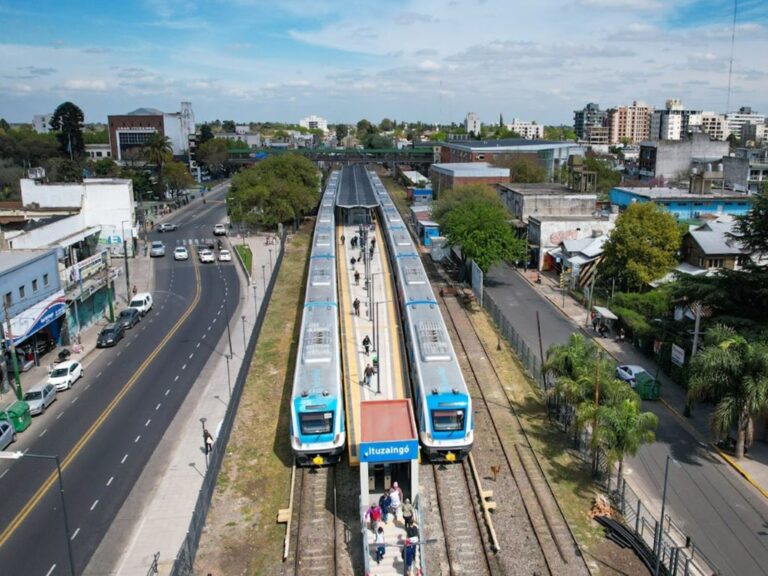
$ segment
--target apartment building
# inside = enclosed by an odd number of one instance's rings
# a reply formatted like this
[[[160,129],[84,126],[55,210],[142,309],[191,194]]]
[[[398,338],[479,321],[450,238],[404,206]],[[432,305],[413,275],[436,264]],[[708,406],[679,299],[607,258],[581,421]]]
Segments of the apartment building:
[[[740,107],[738,112],[725,114],[725,119],[728,129],[728,133],[726,137],[730,135],[741,137],[744,125],[765,125],[766,121],[766,116],[752,111],[751,107]]]
[[[328,124],[327,120],[321,117],[315,115],[311,115],[304,118],[299,121],[299,125],[304,128],[311,130],[316,129],[322,130],[326,134],[328,130]]]
[[[537,122],[529,122],[513,118],[511,123],[506,124],[506,128],[511,131],[514,132],[524,139],[529,140],[540,140],[544,138],[544,126],[536,123]]]
[[[681,140],[684,136],[692,131],[694,127],[701,126],[702,120],[702,112],[700,111],[685,109],[681,100],[672,98],[666,101],[664,109],[655,110],[651,116],[650,131],[649,138],[652,140]]]
[[[728,138],[729,132],[725,116],[720,114],[716,114],[713,112],[703,112],[701,115],[701,127],[704,132],[709,135],[712,140],[724,141]]]
[[[469,112],[466,116],[464,126],[467,133],[480,134],[481,128],[481,123],[477,114],[473,112]]]
[[[607,117],[606,111],[601,111],[598,103],[588,103],[583,109],[574,111],[574,130],[578,139],[582,140],[586,138],[586,128],[593,126],[602,126],[606,125]]]
[[[609,135],[608,136],[610,144],[616,144],[622,142],[633,144],[649,139],[651,118],[655,109],[640,101],[634,101],[631,106],[623,106],[607,110]]]

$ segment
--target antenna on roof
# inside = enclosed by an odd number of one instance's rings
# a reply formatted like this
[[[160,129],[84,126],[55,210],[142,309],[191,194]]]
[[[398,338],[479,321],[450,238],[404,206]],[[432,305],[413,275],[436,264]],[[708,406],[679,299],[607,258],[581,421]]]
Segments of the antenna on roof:
[[[738,0],[734,0],[733,17],[731,48],[730,54],[728,78],[727,98],[725,114],[727,114],[730,109],[730,103],[732,79],[732,74],[734,54],[736,27],[737,10]]]

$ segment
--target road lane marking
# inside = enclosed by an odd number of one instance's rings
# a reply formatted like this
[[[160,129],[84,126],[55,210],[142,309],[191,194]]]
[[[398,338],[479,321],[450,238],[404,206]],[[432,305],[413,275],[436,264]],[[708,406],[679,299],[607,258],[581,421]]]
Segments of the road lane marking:
[[[57,565],[55,564],[54,563],[46,574],[46,576],[50,576],[54,571],[55,570]]]
[[[165,393],[165,397],[166,395],[167,397],[170,392],[170,389],[167,389]]]
[[[127,459],[128,455],[129,454],[125,454],[121,461],[121,464],[124,464]]]
[[[97,500],[94,501],[90,508],[90,511],[93,511],[95,509],[99,502],[98,498]]]
[[[194,353],[191,353],[188,358],[188,359],[192,359],[194,355]]]
[[[141,438],[141,435],[139,435],[135,438],[134,443],[138,443]]]
[[[75,531],[70,539],[72,541],[74,541],[78,534],[79,534],[80,530],[79,526]]]
[[[113,362],[111,359],[107,364],[107,366],[111,366]]]
[[[89,384],[84,385],[84,390],[88,390],[91,386],[90,382]]]
[[[76,396],[71,402],[72,406],[79,398],[79,396]]]
[[[131,344],[130,340],[129,342],[127,342],[125,347],[127,347],[125,348],[129,347]]]
[[[47,427],[43,432],[39,434],[39,437],[42,438],[48,431]]]
[[[147,368],[160,353],[192,313],[200,302],[201,294],[201,280],[199,268],[197,262],[192,262],[195,275],[195,297],[184,313],[175,323],[158,345],[139,367],[120,391],[116,394],[108,405],[61,462],[60,470],[66,470],[83,448],[114,410],[119,403],[132,388]],[[41,500],[46,493],[53,487],[57,480],[57,472],[50,472],[48,477],[0,534],[0,549],[6,543]],[[123,462],[128,458],[126,453]]]
[[[174,378],[174,382],[178,381],[179,377],[179,375],[178,375]]]
[[[113,476],[107,481],[106,486],[110,486],[114,479],[114,476]]]
[[[145,424],[145,427],[148,427],[151,421],[151,419],[148,419]]]
[[[8,473],[9,469],[7,469],[3,471],[1,475],[0,473],[0,479],[1,479]]]
[[[186,362],[185,365],[184,363],[181,369],[184,370],[185,370],[187,366]]]
[[[61,418],[63,416],[64,412],[65,411],[63,411],[59,413],[56,418],[57,420]]]
[[[202,339],[205,339],[207,335],[207,334],[204,333],[202,336]]]
[[[196,345],[196,348],[198,348],[202,345],[201,344],[199,341]]]
[[[158,411],[161,406],[161,403],[158,403],[156,406],[155,410]]]
[[[207,331],[210,331],[212,328],[212,326],[209,326],[207,329]]]
[[[100,371],[97,375],[97,378],[100,378],[102,376],[103,372],[104,371]]]

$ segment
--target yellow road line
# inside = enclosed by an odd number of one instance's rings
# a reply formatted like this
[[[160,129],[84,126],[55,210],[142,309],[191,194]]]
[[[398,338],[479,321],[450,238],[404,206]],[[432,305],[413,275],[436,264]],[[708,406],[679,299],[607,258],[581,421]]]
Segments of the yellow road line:
[[[113,399],[69,453],[61,462],[62,471],[68,467],[132,387],[150,364],[154,360],[192,312],[199,302],[201,293],[201,286],[200,275],[197,260],[193,258],[193,265],[195,273],[196,291],[194,300],[153,352],[148,356],[120,391]],[[0,547],[2,547],[15,532],[57,480],[57,473],[51,473],[47,479],[14,518],[0,535]]]
[[[343,346],[344,364],[347,368],[345,376],[345,396],[347,400],[345,410],[347,417],[347,445],[350,465],[359,465],[359,459],[357,447],[359,443],[358,438],[360,422],[360,406],[359,371],[355,334],[351,306],[349,300],[349,291],[347,267],[347,256],[346,245],[342,245],[341,251],[342,255],[338,260],[339,298],[343,330],[340,340]],[[350,350],[353,354],[350,358]]]

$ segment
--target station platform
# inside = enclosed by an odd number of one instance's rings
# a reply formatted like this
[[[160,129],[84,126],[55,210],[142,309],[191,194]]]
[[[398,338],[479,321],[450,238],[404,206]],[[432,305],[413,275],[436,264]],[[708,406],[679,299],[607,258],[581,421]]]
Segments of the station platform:
[[[399,318],[391,270],[378,226],[374,224],[372,229],[368,225],[364,259],[360,239],[360,225],[344,225],[337,227],[337,238],[340,245],[338,263],[342,353],[344,372],[349,461],[353,467],[360,463],[359,448],[362,426],[360,407],[362,400],[391,400],[409,398],[410,392],[405,375],[401,356],[402,344],[399,328]],[[376,369],[369,385],[365,386],[365,370],[368,365]],[[362,342],[367,335],[371,344],[367,356]],[[376,238],[374,254],[370,256],[370,240]],[[353,302],[359,300],[359,315],[355,313]],[[357,248],[352,248],[351,243],[354,237],[358,237]]]

